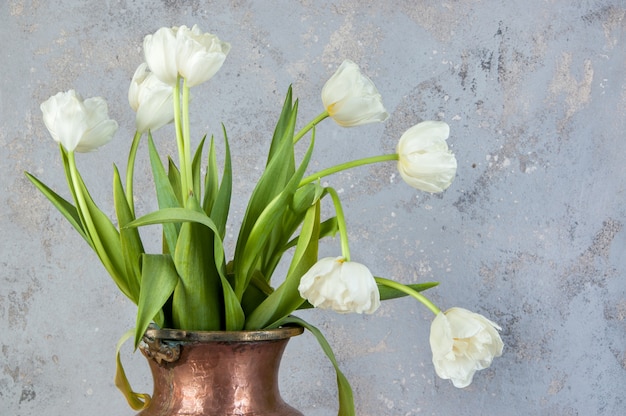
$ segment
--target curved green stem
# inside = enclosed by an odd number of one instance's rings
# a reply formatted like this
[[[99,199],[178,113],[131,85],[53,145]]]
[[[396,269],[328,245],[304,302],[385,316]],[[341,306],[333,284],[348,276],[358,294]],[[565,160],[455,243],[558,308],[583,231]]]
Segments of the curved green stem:
[[[126,196],[127,202],[133,216],[135,214],[134,210],[133,183],[134,169],[137,151],[140,140],[142,133],[136,130],[133,140],[129,154],[127,165],[126,174]]]
[[[346,224],[345,217],[341,204],[339,196],[335,190],[331,187],[327,187],[326,190],[332,198],[335,210],[337,222],[338,229],[340,236],[342,256],[347,260],[345,261],[350,261],[350,252],[348,240],[348,236]]]
[[[301,180],[299,187],[318,180],[326,176],[356,167],[380,162],[398,160],[398,153],[383,155],[369,157],[344,163],[328,168],[306,177]]]
[[[323,120],[329,116],[328,112],[326,111],[325,111],[321,113],[305,126],[294,136],[293,143],[297,143],[300,139],[314,127]]]
[[[421,293],[413,289],[395,281],[379,277],[375,277],[376,282],[381,285],[386,286],[399,291],[403,292],[419,301],[424,305],[436,315],[438,315],[441,311],[436,305]]]

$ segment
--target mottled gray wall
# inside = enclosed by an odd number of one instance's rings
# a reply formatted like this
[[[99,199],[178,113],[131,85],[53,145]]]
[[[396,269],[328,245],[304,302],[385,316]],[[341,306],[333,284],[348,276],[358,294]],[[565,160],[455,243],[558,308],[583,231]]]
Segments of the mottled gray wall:
[[[344,130],[327,121],[320,129],[312,169],[351,158],[393,151],[401,132],[422,119],[440,119],[452,125],[451,143],[459,161],[458,178],[443,195],[430,196],[403,185],[392,164],[364,168],[328,179],[341,192],[349,219],[353,258],[367,263],[374,273],[407,281],[440,280],[442,285],[430,293],[441,307],[462,306],[487,315],[502,325],[506,353],[462,391],[434,376],[427,339],[431,317],[426,309],[407,298],[385,304],[375,316],[341,316],[313,310],[300,314],[324,330],[354,388],[358,415],[614,415],[626,413],[626,233],[625,229],[626,5],[623,0],[433,1],[152,1],[4,0],[0,8],[0,151],[2,185],[0,227],[0,414],[5,415],[133,414],[113,385],[115,342],[134,322],[135,307],[120,294],[91,251],[63,219],[26,180],[22,172],[28,169],[65,193],[65,181],[55,147],[41,121],[39,103],[61,90],[76,88],[85,96],[104,95],[121,127],[113,142],[98,152],[81,156],[79,162],[96,199],[105,207],[112,207],[110,184],[112,162],[123,166],[133,130],[133,115],[126,101],[128,80],[141,60],[142,37],[162,26],[196,23],[233,44],[231,55],[215,79],[194,91],[192,124],[195,135],[220,132],[219,122],[226,123],[232,142],[236,177],[232,227],[241,215],[252,181],[262,167],[272,125],[288,83],[293,83],[304,121],[320,112],[319,90],[344,57],[357,61],[375,81],[392,116],[386,124]],[[283,396],[307,415],[332,415],[336,410],[333,370],[309,334],[291,341],[281,373]],[[142,356],[123,350],[130,376],[139,391],[151,390],[147,367]],[[154,208],[144,147],[138,170],[138,209],[146,212]],[[160,147],[173,150],[170,126],[158,134]],[[326,245],[323,254],[337,254],[337,242]]]

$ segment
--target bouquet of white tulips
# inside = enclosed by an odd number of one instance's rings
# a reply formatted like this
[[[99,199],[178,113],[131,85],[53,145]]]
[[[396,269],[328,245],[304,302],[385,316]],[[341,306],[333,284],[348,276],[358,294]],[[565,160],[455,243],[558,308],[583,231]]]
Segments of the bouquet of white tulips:
[[[444,313],[420,292],[438,283],[405,284],[373,275],[365,265],[351,261],[346,224],[338,193],[331,187],[321,185],[321,177],[370,163],[394,161],[407,184],[427,192],[441,192],[450,185],[456,173],[457,161],[445,142],[450,132],[447,123],[427,120],[409,129],[399,140],[396,153],[351,161],[314,173],[306,172],[315,144],[315,126],[328,117],[344,128],[385,121],[388,116],[376,87],[353,62],[344,61],[322,89],[323,112],[298,130],[298,105],[289,89],[269,144],[267,163],[251,195],[238,234],[234,253],[226,255],[224,241],[232,188],[231,156],[225,128],[223,132],[223,166],[219,170],[215,140],[202,140],[192,150],[189,118],[190,88],[213,78],[225,61],[231,46],[198,27],[162,28],[144,39],[145,63],[141,64],[131,80],[128,97],[136,116],[136,132],[130,148],[124,179],[116,166],[112,171],[116,224],[94,202],[78,170],[76,153],[92,151],[110,141],[117,130],[117,122],[109,119],[106,102],[100,97],[84,99],[73,90],[56,94],[41,105],[44,122],[60,149],[71,197],[68,201],[30,174],[26,174],[92,248],[119,288],[138,308],[134,338],[137,346],[149,325],[190,330],[258,330],[298,323],[313,332],[337,371],[341,415],[354,415],[351,387],[341,373],[328,344],[318,329],[292,314],[297,310],[313,307],[331,309],[341,313],[374,313],[382,300],[409,295],[426,305],[436,316],[432,325],[430,340],[436,373],[462,387],[469,385],[476,370],[489,366],[493,357],[501,355],[503,345],[495,323],[463,309],[453,308]],[[139,142],[146,137],[159,210],[149,213],[137,213],[134,206],[133,173]],[[158,129],[173,121],[178,154],[164,166],[151,135]],[[163,236],[162,253],[147,253],[137,228],[160,224]],[[318,259],[319,241],[339,234],[341,253],[335,257]],[[286,274],[275,288],[271,279],[280,261],[288,262]],[[322,219],[321,203],[329,198],[336,215]],[[121,386],[130,402],[140,408],[135,394],[123,382]],[[299,162],[293,148],[302,141],[308,150]],[[290,259],[282,258],[289,249]]]

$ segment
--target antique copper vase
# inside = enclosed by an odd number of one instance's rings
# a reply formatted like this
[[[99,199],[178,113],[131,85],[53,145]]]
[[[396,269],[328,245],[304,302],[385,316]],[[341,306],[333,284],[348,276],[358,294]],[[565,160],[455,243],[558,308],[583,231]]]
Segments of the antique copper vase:
[[[290,337],[303,333],[302,327],[287,327],[273,330],[251,331],[236,331],[196,332],[177,330],[164,330],[148,329],[140,348],[148,360],[154,380],[154,390],[150,404],[137,416],[270,416],[303,416],[301,413],[284,402],[278,388],[278,370],[283,351]]]

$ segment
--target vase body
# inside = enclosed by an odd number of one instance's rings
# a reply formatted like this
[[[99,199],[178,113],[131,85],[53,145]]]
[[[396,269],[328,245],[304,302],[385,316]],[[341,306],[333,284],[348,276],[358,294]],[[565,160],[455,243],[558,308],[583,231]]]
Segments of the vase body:
[[[303,329],[298,326],[273,330],[252,331],[194,332],[174,330],[161,330],[149,329],[140,348],[147,359],[154,379],[154,390],[150,404],[137,415],[139,416],[304,416],[282,400],[278,387],[278,371],[283,351],[290,337],[301,334]]]

